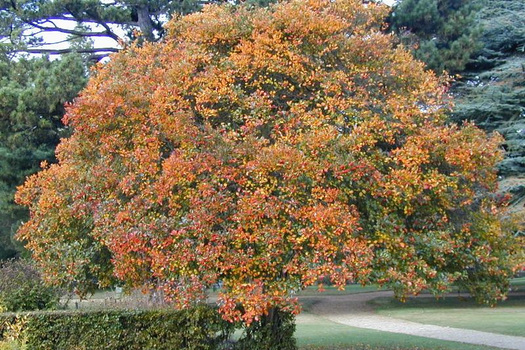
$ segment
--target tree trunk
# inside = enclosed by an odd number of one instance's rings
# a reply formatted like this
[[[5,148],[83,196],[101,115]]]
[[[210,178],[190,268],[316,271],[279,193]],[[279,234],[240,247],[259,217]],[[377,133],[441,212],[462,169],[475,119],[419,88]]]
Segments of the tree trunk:
[[[150,16],[149,10],[147,5],[142,5],[137,8],[137,14],[138,18],[137,22],[140,29],[145,40],[151,42],[155,41],[155,37],[153,31],[153,25]]]

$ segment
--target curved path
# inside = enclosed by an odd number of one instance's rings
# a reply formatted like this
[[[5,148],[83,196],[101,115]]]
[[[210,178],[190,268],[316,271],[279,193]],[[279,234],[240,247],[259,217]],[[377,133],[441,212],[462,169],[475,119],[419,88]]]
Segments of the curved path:
[[[390,297],[394,294],[388,290],[379,292],[363,293],[339,296],[307,297],[300,297],[300,299],[316,299],[316,303],[312,306],[311,313],[315,314],[334,322],[354,327],[412,335],[443,340],[496,347],[506,349],[525,350],[525,337],[513,336],[463,329],[424,324],[378,315],[374,311],[366,302],[379,297]]]

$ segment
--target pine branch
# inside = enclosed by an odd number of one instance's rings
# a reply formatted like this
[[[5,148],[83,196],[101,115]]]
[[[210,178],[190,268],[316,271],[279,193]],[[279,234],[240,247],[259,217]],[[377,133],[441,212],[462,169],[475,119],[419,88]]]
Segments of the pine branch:
[[[46,48],[42,47],[33,47],[31,48],[23,48],[12,50],[15,52],[23,53],[42,54],[46,54],[57,55],[75,52],[83,54],[83,53],[90,54],[99,54],[105,57],[111,53],[121,51],[117,48],[110,47],[102,48],[80,48],[82,49],[75,48],[53,49]]]

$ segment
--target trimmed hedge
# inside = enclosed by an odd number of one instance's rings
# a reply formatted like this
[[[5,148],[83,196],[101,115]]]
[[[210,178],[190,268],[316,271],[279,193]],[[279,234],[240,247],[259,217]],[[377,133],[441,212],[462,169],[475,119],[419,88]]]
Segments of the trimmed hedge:
[[[198,306],[193,309],[177,311],[173,310],[100,311],[82,312],[37,312],[18,314],[5,314],[0,316],[0,340],[15,339],[21,343],[25,343],[28,350],[66,350],[113,349],[117,350],[170,349],[220,349],[234,330],[233,325],[223,320],[214,308],[206,306]]]
[[[250,350],[254,349],[277,350],[296,350],[296,343],[293,334],[295,330],[294,315],[273,309],[268,316],[244,329],[243,334],[237,342],[232,342],[230,338],[235,330],[236,325],[223,320],[215,308],[205,305],[200,305],[192,309],[176,311],[167,309],[157,310],[118,310],[96,311],[58,311],[15,313],[0,314],[0,341],[14,341],[28,350],[100,350],[104,349],[119,350],[148,350],[152,349],[163,350]]]

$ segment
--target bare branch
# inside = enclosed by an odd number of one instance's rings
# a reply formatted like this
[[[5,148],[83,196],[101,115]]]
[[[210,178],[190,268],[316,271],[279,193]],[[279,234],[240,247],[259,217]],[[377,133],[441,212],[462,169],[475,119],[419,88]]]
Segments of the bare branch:
[[[66,43],[72,42],[71,41],[71,39],[66,39],[62,40],[53,42],[46,42],[41,44],[42,47],[46,46],[55,45]]]

